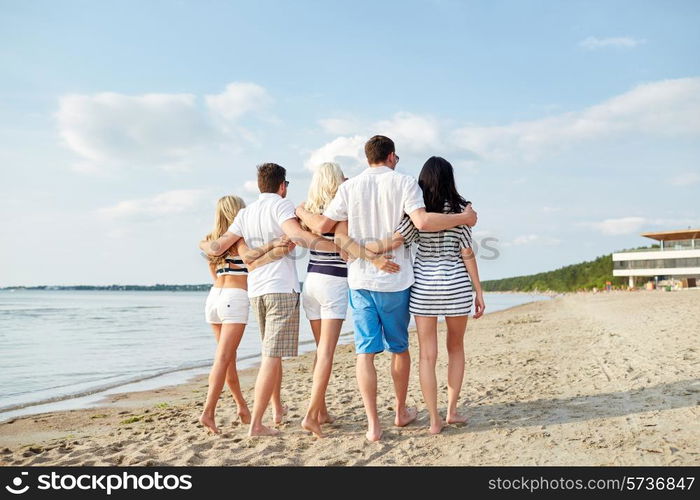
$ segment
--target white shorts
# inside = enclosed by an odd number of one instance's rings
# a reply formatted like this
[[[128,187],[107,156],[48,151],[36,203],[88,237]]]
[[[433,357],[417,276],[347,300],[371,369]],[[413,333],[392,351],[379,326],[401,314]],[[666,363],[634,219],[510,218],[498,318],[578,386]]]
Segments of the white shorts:
[[[348,306],[348,283],[347,278],[328,275],[317,273],[309,273],[303,284],[302,303],[304,309],[308,320],[331,319],[345,319]]]
[[[247,324],[249,311],[249,300],[247,291],[239,288],[222,288],[212,287],[207,298],[205,306],[205,318],[208,323],[215,324]]]

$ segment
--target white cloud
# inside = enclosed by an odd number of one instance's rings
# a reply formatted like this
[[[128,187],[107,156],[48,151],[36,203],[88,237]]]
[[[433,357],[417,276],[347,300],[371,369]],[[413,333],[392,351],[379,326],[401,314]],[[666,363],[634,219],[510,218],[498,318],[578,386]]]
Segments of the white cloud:
[[[580,41],[578,45],[583,48],[589,50],[594,50],[606,48],[630,49],[646,43],[646,40],[626,36],[622,37],[613,37],[601,38],[590,36],[585,39]]]
[[[360,127],[356,121],[342,118],[328,118],[319,120],[319,124],[325,133],[336,135],[350,135],[357,132]]]
[[[249,180],[244,183],[244,190],[249,193],[256,194],[260,193],[259,189],[258,184],[256,180]]]
[[[190,94],[149,94],[138,96],[130,96],[113,93],[100,93],[95,95],[69,95],[60,99],[57,117],[60,134],[66,145],[85,160],[94,163],[112,162],[118,160],[130,162],[135,160],[167,162],[181,159],[185,155],[204,141],[212,132],[197,108],[195,96]]]
[[[535,234],[525,234],[517,237],[510,241],[503,243],[503,246],[507,247],[512,246],[519,246],[532,244],[547,245],[557,245],[562,242],[557,238],[547,236],[543,236]]]
[[[696,172],[687,172],[689,173],[684,173],[671,178],[668,183],[675,186],[688,186],[700,183],[700,174]]]
[[[700,227],[700,219],[696,218],[652,218],[636,216],[626,217],[608,219],[598,222],[589,222],[579,223],[580,226],[592,228],[606,235],[624,235],[633,234],[656,229],[661,230],[670,230],[681,229],[689,227]]]
[[[521,159],[525,161],[534,161],[546,154],[581,142],[633,133],[675,137],[679,136],[700,137],[700,78],[684,78],[643,84],[627,92],[579,112],[571,112],[535,120],[498,126],[486,126],[470,125],[454,131],[450,140],[455,146],[473,152],[482,159],[500,161]]]
[[[344,167],[348,164],[350,169],[356,169],[366,164],[364,152],[364,144],[369,137],[377,134],[386,135],[394,140],[399,150],[415,153],[437,152],[442,149],[440,128],[435,118],[406,112],[398,112],[389,119],[366,124],[362,124],[349,120],[331,118],[319,121],[325,132],[345,134],[340,136],[311,152],[306,162],[307,169],[312,170],[319,164],[325,161],[339,161]]]
[[[542,206],[542,211],[545,213],[555,213],[561,211],[561,208],[559,207],[544,206],[543,208]]]
[[[480,240],[486,238],[491,238],[498,239],[495,233],[491,230],[490,230],[473,229],[472,234],[472,239],[475,240]]]
[[[637,233],[647,222],[647,218],[631,216],[621,218],[607,219],[600,222],[586,223],[584,224],[596,229],[602,233],[608,235],[623,235]]]
[[[203,199],[204,191],[197,189],[192,189],[188,190],[173,190],[157,194],[151,197],[138,199],[126,200],[120,202],[112,206],[103,208],[98,210],[98,214],[111,219],[115,219],[139,216],[144,216],[150,218],[181,213],[190,211],[198,206]]]
[[[365,162],[364,157],[364,145],[366,137],[358,135],[348,137],[339,137],[312,152],[306,162],[306,168],[312,171],[319,165],[324,162],[330,162],[334,161],[338,162],[349,171],[357,168]]]
[[[229,84],[222,93],[214,95],[205,95],[205,101],[207,106],[210,110],[224,119],[233,121],[238,119],[246,113],[263,111],[272,104],[273,100],[264,87],[251,82],[235,82]]]
[[[538,119],[502,125],[486,126],[474,124],[451,130],[443,130],[436,118],[401,111],[389,119],[365,124],[348,120],[330,118],[319,122],[326,132],[344,133],[312,152],[306,162],[307,168],[313,168],[319,161],[329,161],[341,156],[350,157],[354,163],[364,164],[364,156],[359,147],[360,137],[365,139],[377,133],[382,133],[394,139],[399,150],[406,150],[412,153],[455,155],[469,155],[469,164],[477,161],[515,161],[534,162],[548,154],[586,142],[633,134],[643,134],[662,137],[700,137],[700,77],[692,77],[641,84],[627,92],[579,111],[562,113]]]
[[[440,130],[437,120],[431,117],[418,115],[405,112],[401,112],[394,115],[391,119],[377,122],[370,128],[374,131],[366,135],[368,136],[376,134],[386,135],[394,140],[398,147],[402,149],[417,152],[425,152],[431,149],[435,150],[439,150],[441,145],[440,136]]]
[[[86,173],[98,173],[109,167],[158,167],[173,170],[187,168],[197,154],[225,144],[255,140],[251,133],[237,123],[244,115],[262,111],[272,102],[264,88],[251,83],[231,83],[221,94],[205,96],[205,106],[195,94],[147,94],[134,96],[108,92],[91,95],[68,95],[61,98],[56,116],[60,136],[66,146],[80,157],[74,169]]]
[[[655,218],[636,216],[627,216],[629,217],[614,218],[596,222],[588,222],[578,223],[579,226],[592,228],[603,234],[616,236],[640,233],[645,231],[660,230],[673,230],[691,227],[700,227],[700,218]]]
[[[650,225],[668,229],[670,230],[687,228],[692,227],[700,227],[700,218],[675,218],[671,219],[663,218],[655,218],[648,221]]]

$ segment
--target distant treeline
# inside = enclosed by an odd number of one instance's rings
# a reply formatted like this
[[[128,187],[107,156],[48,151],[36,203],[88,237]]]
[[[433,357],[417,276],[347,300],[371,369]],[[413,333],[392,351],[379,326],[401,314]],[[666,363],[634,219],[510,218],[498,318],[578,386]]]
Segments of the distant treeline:
[[[613,277],[613,269],[612,254],[608,254],[589,261],[567,266],[551,271],[531,275],[484,281],[482,283],[484,291],[519,291],[523,292],[540,291],[547,291],[566,292],[596,288],[600,289],[604,288],[607,281],[611,282],[614,287],[625,287],[627,282],[626,278],[620,277]],[[98,286],[81,285],[69,286],[39,286],[25,287],[21,286],[0,288],[4,290],[106,290],[129,291],[208,291],[212,284],[180,285],[174,285],[156,284],[147,286],[137,285],[120,285]],[[630,250],[638,250],[658,248],[656,244],[649,247],[641,247]]]
[[[547,291],[566,292],[596,288],[600,289],[604,288],[607,281],[611,282],[613,286],[619,287],[625,285],[627,278],[613,277],[613,268],[612,255],[608,254],[597,258],[595,260],[567,266],[551,271],[531,275],[514,277],[496,280],[490,280],[482,282],[484,291],[520,291],[524,292],[539,291]]]
[[[110,291],[207,291],[211,288],[211,284],[179,285],[173,285],[157,284],[148,286],[140,285],[120,285],[98,286],[83,285],[65,286],[50,286],[46,285],[40,286],[27,286],[3,287],[2,290],[74,290],[93,291],[97,290]]]
[[[524,292],[537,291],[547,291],[566,292],[582,290],[589,290],[595,288],[601,289],[605,287],[606,282],[610,281],[613,287],[627,287],[627,277],[613,277],[613,268],[612,253],[596,258],[595,260],[567,266],[551,271],[531,275],[484,281],[482,283],[484,291],[520,291]],[[659,249],[659,244],[628,249],[619,250],[619,252]]]

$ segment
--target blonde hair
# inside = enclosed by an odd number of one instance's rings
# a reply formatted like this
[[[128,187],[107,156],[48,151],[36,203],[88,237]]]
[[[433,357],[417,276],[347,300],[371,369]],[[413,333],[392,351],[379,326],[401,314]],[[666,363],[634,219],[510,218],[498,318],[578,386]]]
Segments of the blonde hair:
[[[312,178],[305,205],[306,210],[314,214],[321,214],[330,203],[334,197],[340,185],[345,181],[345,176],[339,164],[331,162],[327,162],[318,166]]]
[[[238,196],[227,195],[222,197],[217,201],[214,224],[212,231],[206,236],[205,240],[208,241],[216,240],[226,232],[240,210],[245,207],[245,202]],[[223,264],[227,252],[220,256],[210,256],[210,262],[215,265]]]

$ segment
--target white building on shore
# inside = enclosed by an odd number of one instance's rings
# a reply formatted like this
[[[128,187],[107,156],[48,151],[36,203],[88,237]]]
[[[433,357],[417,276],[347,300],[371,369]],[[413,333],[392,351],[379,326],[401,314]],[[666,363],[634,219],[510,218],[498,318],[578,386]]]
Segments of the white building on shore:
[[[660,242],[658,248],[650,248],[613,253],[613,276],[629,277],[629,286],[634,287],[636,281],[670,282],[679,282],[685,287],[693,287],[700,286],[700,228],[652,233],[644,233],[640,235]]]

